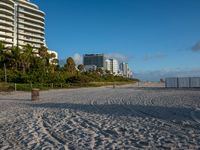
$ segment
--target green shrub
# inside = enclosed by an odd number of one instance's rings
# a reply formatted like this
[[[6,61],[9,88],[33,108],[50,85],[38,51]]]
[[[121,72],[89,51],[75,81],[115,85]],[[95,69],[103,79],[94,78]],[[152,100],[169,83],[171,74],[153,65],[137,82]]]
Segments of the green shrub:
[[[93,81],[93,78],[83,75],[78,75],[80,76],[73,76],[67,79],[66,78],[66,83],[88,83]]]

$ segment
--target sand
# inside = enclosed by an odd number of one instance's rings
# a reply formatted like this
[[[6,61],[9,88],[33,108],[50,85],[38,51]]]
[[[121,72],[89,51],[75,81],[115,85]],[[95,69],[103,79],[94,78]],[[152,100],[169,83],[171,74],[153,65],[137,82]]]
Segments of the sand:
[[[200,89],[166,89],[156,86],[152,88],[149,85],[145,87],[136,87],[139,85],[127,85],[114,88],[110,87],[71,89],[53,90],[40,92],[40,101],[34,102],[30,101],[31,94],[24,92],[0,93],[0,150],[9,149],[23,150],[32,149],[56,149],[71,150],[76,149],[80,150],[87,149],[140,149],[200,149]]]

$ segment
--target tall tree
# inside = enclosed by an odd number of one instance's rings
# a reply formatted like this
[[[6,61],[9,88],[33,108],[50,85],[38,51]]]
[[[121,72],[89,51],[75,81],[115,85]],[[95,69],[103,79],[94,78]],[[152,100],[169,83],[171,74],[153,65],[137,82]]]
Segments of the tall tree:
[[[66,71],[70,72],[71,73],[75,73],[76,69],[75,65],[76,67],[76,65],[72,57],[68,57],[70,58],[67,58],[65,66]]]
[[[30,71],[31,62],[33,57],[33,49],[30,45],[26,45],[23,49],[21,55],[20,54],[21,58],[21,62],[23,70],[23,72],[24,74],[27,70]]]
[[[50,69],[51,73],[54,73],[56,68],[57,68],[59,61],[60,60],[56,59],[56,55],[53,53],[51,54],[50,55]]]
[[[5,47],[3,43],[1,41],[0,44],[0,62],[2,66],[2,62],[3,63],[5,59],[5,55],[4,51]]]
[[[49,53],[48,54],[48,50],[45,46],[41,46],[38,51],[39,56],[43,59],[46,66],[50,65],[49,64],[49,61],[51,57]]]
[[[20,69],[22,60],[21,59],[22,50],[18,47],[12,47],[10,51],[10,55],[11,61],[10,59],[12,66],[12,68],[16,70],[19,70]]]
[[[51,57],[49,53],[48,54],[48,50],[45,46],[41,46],[38,51],[38,54],[41,59],[42,59],[43,65],[42,66],[44,70],[44,72],[48,72],[50,67],[50,59]]]

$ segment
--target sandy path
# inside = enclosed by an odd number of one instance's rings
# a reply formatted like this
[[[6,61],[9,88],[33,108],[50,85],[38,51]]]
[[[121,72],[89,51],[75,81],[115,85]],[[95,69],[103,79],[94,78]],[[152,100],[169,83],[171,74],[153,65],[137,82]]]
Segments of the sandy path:
[[[180,90],[157,88],[143,88],[129,85],[127,86],[121,86],[114,89],[110,87],[76,89],[64,90],[53,90],[40,93],[40,102],[30,102],[30,93],[18,92],[6,94],[0,94],[0,149],[61,149],[65,150],[70,149],[156,149],[196,149],[200,148],[200,90]]]

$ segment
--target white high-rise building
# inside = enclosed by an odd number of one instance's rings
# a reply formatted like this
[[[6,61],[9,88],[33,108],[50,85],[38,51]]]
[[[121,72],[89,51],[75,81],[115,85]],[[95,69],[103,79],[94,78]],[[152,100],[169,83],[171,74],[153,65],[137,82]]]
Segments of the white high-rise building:
[[[111,60],[110,59],[106,59],[105,62],[105,70],[112,72],[111,71]]]
[[[129,77],[128,73],[129,75],[129,70],[128,63],[122,62],[120,65],[120,70],[122,71],[122,75],[125,77]]]
[[[112,69],[112,73],[116,75],[118,74],[119,69],[119,65],[117,60],[115,59],[111,59],[112,64],[111,62]]]
[[[115,59],[106,59],[105,62],[105,70],[107,70],[111,72],[112,74],[117,75],[119,70],[119,65],[117,60]]]
[[[28,0],[0,0],[0,41],[2,41],[7,47],[12,46],[23,46],[29,44],[35,48],[36,49],[41,47],[42,45],[46,46],[44,35],[44,27],[45,13],[39,10],[38,6],[32,3]]]

